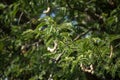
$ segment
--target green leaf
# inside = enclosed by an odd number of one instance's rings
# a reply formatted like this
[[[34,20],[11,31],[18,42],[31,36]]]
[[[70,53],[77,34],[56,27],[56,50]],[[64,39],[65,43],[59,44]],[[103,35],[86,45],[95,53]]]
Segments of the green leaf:
[[[0,4],[0,9],[3,9],[7,6],[1,3]]]

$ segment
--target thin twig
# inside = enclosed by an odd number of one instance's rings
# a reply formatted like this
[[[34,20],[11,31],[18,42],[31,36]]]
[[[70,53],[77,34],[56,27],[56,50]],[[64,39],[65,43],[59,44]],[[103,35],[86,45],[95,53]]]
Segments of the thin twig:
[[[74,39],[74,41],[79,39],[81,37],[87,34],[91,29],[88,29],[88,30],[82,33],[77,35]]]
[[[23,12],[21,12],[21,13],[18,20],[18,26],[19,24],[23,14]]]
[[[57,63],[60,59],[64,52],[63,50],[63,52],[59,54],[55,60],[55,63]]]
[[[64,52],[63,50],[63,52],[59,54],[55,60],[54,64],[55,63],[57,63],[60,59]],[[53,76],[52,72],[49,76],[48,80],[53,80],[52,76],[53,78]]]
[[[43,11],[44,14],[48,14],[46,13],[50,12],[50,7],[48,7],[47,10]]]
[[[111,58],[113,54],[113,46],[111,44],[110,49],[110,56],[109,57]]]
[[[21,53],[23,53],[23,54],[27,52],[27,48],[28,49],[33,46],[34,46],[38,47],[42,41],[41,38],[39,41],[29,44],[22,45],[21,48]]]

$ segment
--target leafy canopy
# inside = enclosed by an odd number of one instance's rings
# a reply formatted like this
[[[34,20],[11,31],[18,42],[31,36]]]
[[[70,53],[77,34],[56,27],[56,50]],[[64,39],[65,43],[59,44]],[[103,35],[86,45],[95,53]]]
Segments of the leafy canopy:
[[[0,3],[0,61],[0,78],[3,79],[16,80],[14,79],[27,80],[34,80],[38,79],[43,80],[53,80],[51,79],[58,80],[83,80],[87,79],[96,80],[97,78],[109,80],[116,80],[120,79],[120,26],[120,0],[101,0],[103,1],[95,0],[2,0]]]

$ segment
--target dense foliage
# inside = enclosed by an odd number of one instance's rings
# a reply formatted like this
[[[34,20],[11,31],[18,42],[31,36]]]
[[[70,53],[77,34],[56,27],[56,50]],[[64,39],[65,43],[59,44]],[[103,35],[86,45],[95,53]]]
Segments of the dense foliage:
[[[0,80],[8,79],[9,80],[66,80],[120,80],[120,21],[120,0],[63,0],[0,0]]]

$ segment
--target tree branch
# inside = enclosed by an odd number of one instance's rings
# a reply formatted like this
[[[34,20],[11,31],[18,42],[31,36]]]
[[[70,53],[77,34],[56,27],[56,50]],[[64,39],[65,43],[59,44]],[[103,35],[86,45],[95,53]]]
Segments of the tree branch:
[[[73,6],[75,7],[73,7],[71,6],[68,0],[66,0],[66,3],[69,9],[76,10],[81,12],[85,12],[94,20],[100,22],[98,23],[103,23],[103,19],[102,16],[101,16],[98,14],[94,12],[90,12],[92,11],[87,8],[82,8]]]
[[[74,41],[78,40],[79,38],[87,34],[91,29],[91,28],[86,31],[82,33],[77,35],[74,39]]]
[[[31,46],[35,46],[38,47],[42,41],[41,39],[36,42],[30,44],[26,44],[21,46],[21,52],[22,54],[26,53]]]

